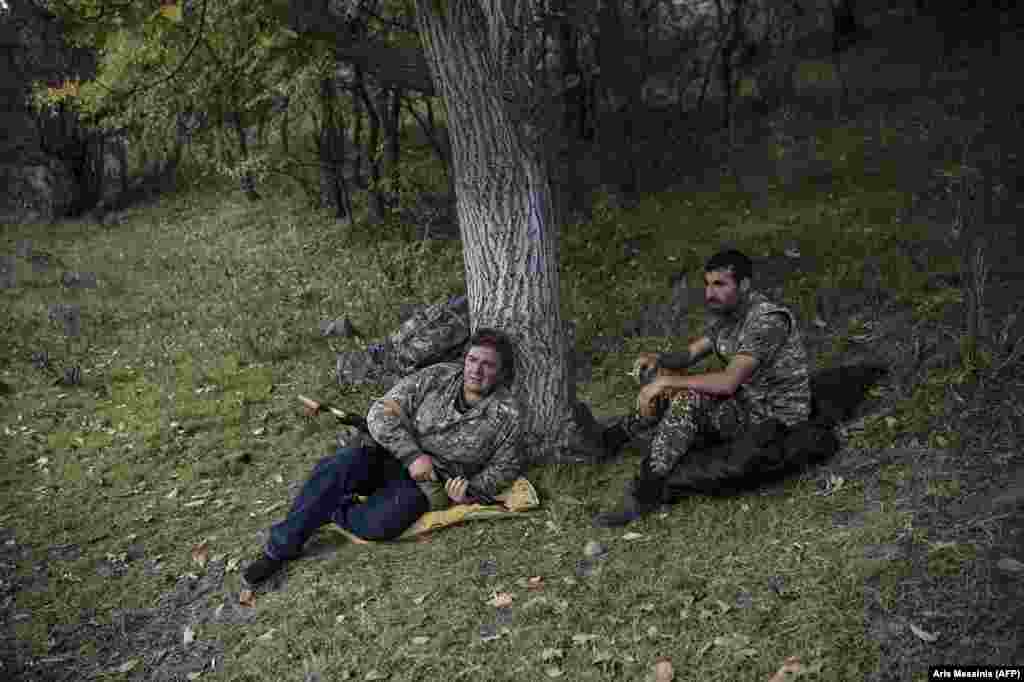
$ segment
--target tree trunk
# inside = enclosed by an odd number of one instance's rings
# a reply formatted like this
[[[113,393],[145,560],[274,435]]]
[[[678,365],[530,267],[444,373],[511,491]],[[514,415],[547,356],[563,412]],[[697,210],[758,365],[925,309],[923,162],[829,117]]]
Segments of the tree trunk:
[[[229,115],[229,121],[235,132],[238,140],[241,161],[244,165],[248,160],[249,156],[248,149],[248,133],[242,123],[241,117],[238,112],[231,112]],[[256,183],[253,174],[249,171],[244,171],[240,177],[240,187],[248,200],[253,201],[258,201],[262,198],[258,193],[255,188]]]
[[[381,171],[381,160],[377,150],[380,142],[382,123],[376,104],[364,82],[359,89],[369,121],[369,133],[365,151],[369,174],[368,188],[369,192],[368,220],[372,225],[384,220],[386,213],[386,206],[383,193]]]
[[[337,219],[348,217],[350,224],[354,223],[347,184],[344,175],[346,156],[345,136],[347,132],[345,123],[337,107],[337,99],[334,78],[324,78],[321,82],[322,125],[318,141],[320,168],[321,202],[333,208]]]
[[[524,69],[515,56],[529,53],[532,35],[524,19],[533,9],[528,2],[503,3],[497,8],[490,2],[416,0],[420,33],[434,81],[445,102],[453,154],[458,213],[463,244],[468,294],[474,326],[498,327],[510,333],[518,347],[515,390],[527,408],[527,454],[532,460],[557,458],[566,448],[570,416],[567,356],[559,304],[558,224],[544,145],[522,113]]]
[[[351,91],[353,119],[353,129],[352,138],[354,153],[355,154],[352,165],[354,183],[361,188],[365,188],[366,184],[363,179],[362,172],[362,163],[364,154],[362,141],[363,135],[363,115],[362,108],[363,74],[359,66],[353,67],[354,75]]]

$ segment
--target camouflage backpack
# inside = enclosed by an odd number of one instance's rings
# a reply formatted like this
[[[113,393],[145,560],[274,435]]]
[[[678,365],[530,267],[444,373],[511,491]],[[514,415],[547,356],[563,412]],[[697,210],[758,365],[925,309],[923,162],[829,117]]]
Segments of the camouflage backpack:
[[[455,361],[459,359],[470,336],[470,324],[468,300],[460,295],[430,305],[414,313],[381,343],[373,344],[364,351],[342,353],[337,356],[337,378],[340,383],[377,382],[391,384],[421,368],[441,362]]]

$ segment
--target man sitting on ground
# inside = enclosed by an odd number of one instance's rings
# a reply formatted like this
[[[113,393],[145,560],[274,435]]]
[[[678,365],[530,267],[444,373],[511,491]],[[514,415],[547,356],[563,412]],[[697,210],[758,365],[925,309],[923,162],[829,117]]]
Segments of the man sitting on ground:
[[[445,508],[451,503],[490,502],[520,475],[523,409],[509,388],[514,378],[515,352],[511,339],[499,330],[481,328],[470,338],[462,363],[440,363],[406,377],[372,405],[367,416],[368,428],[378,447],[339,448],[336,454],[320,460],[297,496],[285,520],[271,527],[263,553],[244,570],[243,578],[251,588],[278,572],[286,561],[298,557],[306,540],[320,527],[331,521],[364,540],[385,540],[397,537],[426,512]],[[364,503],[357,503],[356,495],[369,497]]]
[[[661,375],[641,389],[637,404],[637,412],[604,431],[605,448],[612,454],[641,432],[656,429],[649,454],[644,460],[621,509],[596,515],[594,524],[607,527],[623,526],[661,506],[666,479],[684,459],[701,434],[731,440],[758,424],[775,419],[788,427],[808,419],[811,409],[811,393],[806,352],[793,313],[750,288],[752,262],[738,250],[727,250],[714,255],[705,266],[705,301],[715,318],[704,335],[691,343],[686,351],[655,356],[655,367],[639,366],[641,372],[662,367],[676,370],[688,367],[714,352],[725,367],[723,371],[685,376]]]

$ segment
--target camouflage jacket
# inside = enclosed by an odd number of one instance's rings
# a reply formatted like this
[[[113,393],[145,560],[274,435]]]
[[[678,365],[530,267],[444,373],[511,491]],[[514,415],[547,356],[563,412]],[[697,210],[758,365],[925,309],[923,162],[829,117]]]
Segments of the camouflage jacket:
[[[811,397],[806,350],[793,313],[787,308],[771,302],[761,292],[751,291],[746,305],[732,315],[716,317],[704,334],[711,340],[716,354],[722,363],[727,365],[734,355],[743,354],[758,358],[758,365],[752,377],[736,391],[735,398],[747,408],[753,422],[760,422],[773,417],[790,426],[807,419],[810,413]]]
[[[469,480],[469,496],[483,500],[492,498],[506,488],[519,476],[522,466],[521,458],[523,409],[517,398],[505,387],[498,387],[488,396],[460,412],[463,372],[462,364],[442,363],[421,370],[403,379],[372,404],[367,416],[368,428],[373,439],[407,466],[422,453],[430,455],[440,479],[463,476]]]

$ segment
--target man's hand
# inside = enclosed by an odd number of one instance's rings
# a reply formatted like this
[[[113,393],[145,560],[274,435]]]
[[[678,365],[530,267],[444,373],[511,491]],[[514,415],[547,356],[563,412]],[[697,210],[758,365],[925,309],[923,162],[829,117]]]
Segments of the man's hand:
[[[456,504],[463,504],[469,501],[467,493],[469,483],[468,480],[462,477],[456,477],[445,482],[445,491],[449,498]]]
[[[413,480],[422,481],[436,480],[436,476],[433,466],[433,461],[430,456],[426,454],[422,454],[409,465],[408,470]]]
[[[639,382],[643,384],[656,372],[658,361],[658,354],[654,353],[640,352],[634,362],[632,376]]]
[[[644,386],[639,392],[637,400],[637,409],[640,416],[649,417],[657,416],[659,409],[659,403],[669,398],[663,394],[670,388],[663,378],[659,377],[650,383]]]

